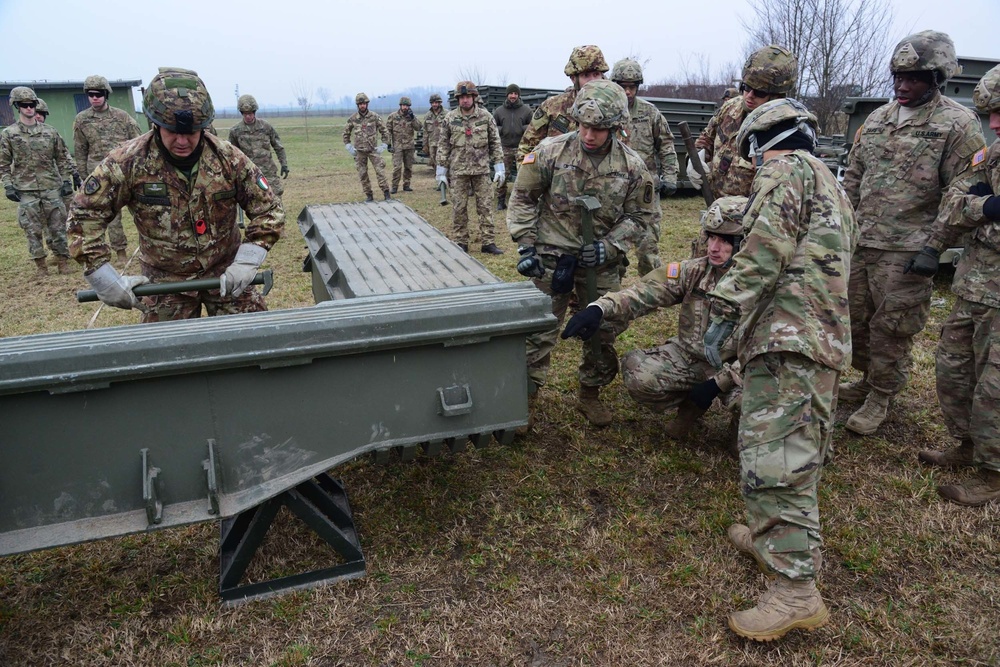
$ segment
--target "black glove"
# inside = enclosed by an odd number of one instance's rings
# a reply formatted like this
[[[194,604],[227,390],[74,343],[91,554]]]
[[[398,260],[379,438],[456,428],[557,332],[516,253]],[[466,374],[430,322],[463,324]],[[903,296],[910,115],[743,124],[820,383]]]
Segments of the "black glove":
[[[392,145],[390,144],[387,149],[389,153],[393,153],[394,151],[394,149]]]
[[[911,258],[904,268],[904,274],[911,272],[921,276],[930,277],[935,275],[938,270],[940,252],[931,247],[925,246],[922,250]]]
[[[598,332],[603,316],[603,311],[597,305],[592,305],[575,314],[568,322],[561,335],[561,339],[567,339],[571,337],[576,336],[585,341],[590,339]]]
[[[588,268],[601,266],[614,258],[614,250],[609,244],[604,241],[595,241],[594,243],[580,247],[579,252],[579,265]]]
[[[517,264],[517,270],[521,275],[532,278],[542,278],[545,274],[545,269],[540,258],[538,256],[534,246],[520,246],[519,251],[520,258]]]
[[[976,183],[968,189],[967,194],[979,197],[982,197],[994,194],[992,187],[989,183]]]
[[[283,178],[287,178],[290,172],[287,166],[288,165],[282,165],[280,170],[280,174]]]
[[[553,292],[559,294],[567,294],[573,290],[575,283],[575,274],[577,262],[576,257],[570,254],[564,254],[559,257],[557,264],[552,276],[551,287]]]
[[[11,185],[7,185],[5,188],[5,195],[7,199],[13,202],[20,202],[20,197],[15,188]]]
[[[671,196],[677,192],[677,186],[676,182],[661,181],[660,186],[659,192],[662,197],[667,197]]]
[[[73,192],[73,187],[70,181],[64,181],[60,188],[59,193],[61,197],[65,197],[71,195]]]
[[[711,405],[714,400],[721,392],[716,380],[713,378],[695,385],[689,392],[687,397],[703,410],[707,410]]]
[[[986,218],[992,221],[1000,221],[1000,199],[996,196],[990,196],[983,205],[983,213]]]
[[[73,185],[75,189],[79,189],[82,185],[82,179],[78,171],[73,171],[72,176],[73,181]]]

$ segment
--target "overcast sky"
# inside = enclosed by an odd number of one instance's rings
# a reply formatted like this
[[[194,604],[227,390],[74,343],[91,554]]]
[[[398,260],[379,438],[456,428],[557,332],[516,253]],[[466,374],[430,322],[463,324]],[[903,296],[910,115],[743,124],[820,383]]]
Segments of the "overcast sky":
[[[452,86],[462,74],[481,74],[483,82],[503,85],[511,80],[527,87],[562,88],[569,84],[562,71],[573,45],[599,44],[609,62],[628,56],[639,56],[646,62],[645,81],[656,82],[700,69],[706,61],[712,73],[742,62],[745,45],[741,21],[752,16],[747,0],[656,0],[557,2],[523,1],[473,2],[469,0],[342,2],[327,0],[262,1],[178,0],[157,4],[132,0],[77,1],[0,0],[0,42],[5,50],[0,81],[79,80],[94,72],[112,79],[137,79],[147,83],[162,65],[182,66],[199,71],[219,107],[234,107],[235,89],[255,95],[262,106],[292,106],[297,90],[308,89],[317,104],[316,87],[329,88],[332,100],[364,90],[373,97],[421,85]],[[951,34],[960,55],[1000,59],[1000,45],[994,37],[1000,24],[1000,0],[893,0],[895,23],[893,42],[911,32],[932,28]]]

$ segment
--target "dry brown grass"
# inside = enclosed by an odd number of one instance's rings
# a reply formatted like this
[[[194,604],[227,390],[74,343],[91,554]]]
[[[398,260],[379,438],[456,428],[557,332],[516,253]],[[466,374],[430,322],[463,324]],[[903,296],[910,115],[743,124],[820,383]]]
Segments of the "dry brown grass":
[[[838,428],[836,461],[824,473],[821,497],[826,541],[821,589],[833,613],[830,626],[762,647],[739,639],[726,629],[726,613],[753,603],[764,581],[725,541],[725,528],[743,516],[735,463],[722,452],[725,418],[713,411],[698,434],[682,446],[660,436],[671,417],[646,414],[632,404],[618,381],[607,392],[617,419],[607,430],[590,429],[572,407],[578,344],[560,344],[533,434],[513,445],[381,468],[362,460],[337,469],[351,496],[368,563],[367,578],[226,609],[216,595],[218,529],[211,523],[0,559],[0,664],[7,665],[606,665],[1000,665],[997,642],[1000,553],[997,508],[963,509],[939,501],[934,486],[963,476],[919,468],[915,451],[947,442],[933,390],[933,350],[939,326],[948,312],[947,279],[940,279],[931,324],[919,339],[914,377],[879,437],[856,438]],[[79,275],[34,281],[12,205],[0,201],[0,279],[5,285],[0,317],[3,336],[82,328],[95,308],[73,302],[73,290],[86,287]],[[285,200],[293,219],[305,204],[359,199],[360,189],[339,138],[342,121],[313,120],[308,144],[300,128],[283,128],[292,171]],[[286,236],[268,258],[279,277],[269,302],[273,309],[311,305],[308,276],[300,271],[305,246],[292,218]],[[280,574],[323,564],[329,554],[292,521],[285,521],[253,570]],[[684,258],[700,200],[681,197],[665,203],[664,257]],[[429,168],[417,166],[413,193],[401,197],[436,226],[448,229],[448,209],[439,207]],[[675,329],[675,315],[658,313],[635,324],[622,338],[618,350],[657,344]],[[512,243],[499,233],[506,256],[480,258],[497,276],[515,281]],[[97,326],[137,321],[134,314],[104,309]]]

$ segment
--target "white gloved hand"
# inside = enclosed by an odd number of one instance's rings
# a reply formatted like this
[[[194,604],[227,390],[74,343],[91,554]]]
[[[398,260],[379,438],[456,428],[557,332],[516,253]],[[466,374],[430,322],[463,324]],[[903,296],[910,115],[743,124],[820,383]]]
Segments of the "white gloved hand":
[[[356,152],[357,152],[353,145],[354,144],[349,143],[345,145],[346,149],[351,156],[356,156]]]
[[[689,157],[686,175],[695,188],[701,188],[703,177],[696,171],[690,158]],[[699,149],[697,156],[701,161],[704,166],[705,163],[705,149]]]
[[[447,183],[447,168],[442,166],[436,166],[435,179],[438,184]]]
[[[250,284],[255,277],[258,269],[266,257],[268,251],[260,246],[249,243],[244,243],[240,245],[234,261],[220,278],[220,297],[239,297]]]
[[[132,291],[134,287],[148,283],[149,279],[144,276],[121,276],[109,262],[102,265],[96,270],[85,277],[101,301],[110,306],[125,309],[135,308],[147,312],[147,308]]]
[[[380,144],[376,147],[376,153],[381,154],[387,147],[388,146],[384,143]]]
[[[506,176],[505,171],[505,165],[502,163],[498,163],[493,166],[495,173],[493,180],[494,183],[499,183],[504,181]]]

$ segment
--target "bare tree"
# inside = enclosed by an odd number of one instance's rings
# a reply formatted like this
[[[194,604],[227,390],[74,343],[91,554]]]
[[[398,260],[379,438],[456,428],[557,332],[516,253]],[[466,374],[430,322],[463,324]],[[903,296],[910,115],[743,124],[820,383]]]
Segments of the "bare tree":
[[[728,63],[712,73],[710,58],[702,53],[681,57],[681,76],[651,84],[644,85],[639,92],[645,96],[700,100],[715,102],[721,98],[726,88],[731,87],[738,76],[738,68],[734,63]]]
[[[302,112],[305,126],[305,136],[307,143],[309,139],[308,126],[308,113],[312,106],[311,90],[311,86],[303,80],[296,80],[292,85],[293,91],[296,101]]]
[[[871,96],[885,94],[888,80],[887,66],[893,18],[890,0],[750,0],[753,17],[742,22],[750,38],[748,52],[767,44],[780,44],[795,54],[799,61],[798,88],[794,93],[803,99],[817,116],[822,129],[830,132],[847,96]]]
[[[330,89],[321,86],[316,89],[316,94],[322,103],[325,109],[332,95]]]

